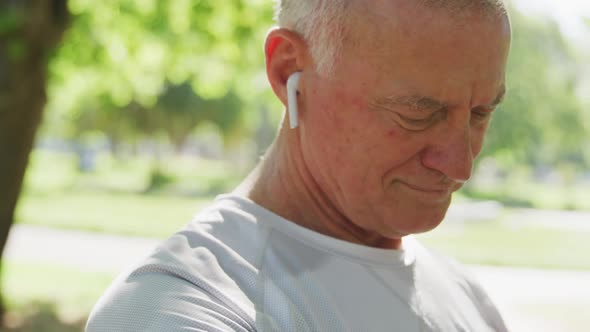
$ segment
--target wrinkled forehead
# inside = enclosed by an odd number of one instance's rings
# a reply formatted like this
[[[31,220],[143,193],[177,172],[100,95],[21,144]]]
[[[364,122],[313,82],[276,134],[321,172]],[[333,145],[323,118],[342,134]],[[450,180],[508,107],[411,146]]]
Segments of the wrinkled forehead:
[[[356,18],[357,47],[352,48],[344,57],[342,72],[352,71],[365,73],[370,82],[375,82],[375,89],[392,90],[405,88],[455,104],[468,102],[472,97],[481,99],[483,103],[491,103],[504,83],[507,56],[510,46],[510,25],[506,15],[493,15],[477,10],[458,12],[453,12],[443,8],[430,7],[403,0],[395,1],[365,1]],[[358,19],[364,15],[363,21]]]
[[[350,3],[371,10],[377,13],[387,14],[391,14],[392,11],[405,12],[408,10],[416,9],[421,11],[428,10],[435,10],[449,14],[456,15],[460,15],[466,13],[479,13],[490,17],[506,15],[506,8],[504,0],[357,0]]]
[[[349,40],[355,41],[351,48],[361,49],[363,53],[367,52],[380,53],[403,48],[407,50],[418,44],[431,44],[433,48],[442,47],[444,43],[463,48],[472,47],[497,47],[504,46],[510,43],[511,35],[511,29],[508,15],[501,8],[494,11],[487,7],[436,5],[436,3],[446,1],[438,0],[370,0],[356,2],[355,13],[349,23],[353,26],[350,30],[353,34]],[[462,3],[486,2],[486,0],[454,0]],[[447,4],[454,1],[446,0]],[[472,43],[466,43],[470,38]]]
[[[363,31],[372,34],[372,36],[363,36],[375,39],[383,34],[400,33],[413,33],[418,35],[421,30],[429,33],[433,30],[438,30],[442,28],[448,28],[465,29],[471,26],[486,24],[498,29],[498,34],[503,34],[505,38],[510,38],[510,23],[504,7],[499,0],[371,0],[367,1],[355,1],[355,16],[351,23],[359,25],[358,29],[353,29],[359,32]]]

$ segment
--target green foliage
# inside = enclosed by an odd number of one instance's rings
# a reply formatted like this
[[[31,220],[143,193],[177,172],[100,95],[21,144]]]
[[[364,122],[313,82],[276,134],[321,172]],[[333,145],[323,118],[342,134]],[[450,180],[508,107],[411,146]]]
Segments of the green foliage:
[[[515,10],[512,15],[513,27],[513,43],[508,70],[508,97],[496,114],[491,127],[484,155],[496,157],[507,166],[513,165],[518,162],[525,162],[536,165],[554,165],[560,160],[564,159],[587,165],[589,161],[582,158],[581,150],[587,148],[581,143],[590,139],[590,132],[584,125],[584,121],[581,103],[576,94],[576,89],[578,82],[577,72],[582,66],[568,43],[562,36],[556,23],[547,19],[527,17]]]
[[[122,0],[98,2],[85,0],[70,0],[69,5],[74,18],[63,44],[50,65],[51,78],[48,122],[54,129],[75,137],[88,130],[101,130],[111,137],[122,137],[136,134],[153,135],[164,130],[174,143],[182,141],[198,124],[208,121],[217,124],[225,135],[231,136],[232,132],[240,129],[245,109],[256,107],[267,93],[256,84],[250,84],[264,70],[262,46],[265,31],[271,25],[272,9],[270,2],[260,0],[202,1],[173,0]],[[180,95],[180,101],[169,102]]]
[[[158,123],[162,124],[170,140],[178,147],[186,140],[196,126],[200,123],[207,121],[214,123],[220,128],[222,133],[228,135],[238,128],[240,124],[242,112],[240,110],[241,104],[241,100],[233,91],[229,91],[226,95],[218,99],[205,99],[195,94],[191,85],[186,83],[179,85],[169,85],[166,90],[159,99],[155,107],[152,111],[158,113]]]
[[[256,127],[260,126],[260,109],[269,104],[279,106],[269,89],[264,73],[262,45],[265,32],[272,24],[272,2],[267,0],[116,0],[110,1],[70,0],[69,5],[74,17],[64,42],[51,63],[48,127],[57,135],[80,138],[90,132],[100,131],[113,140],[135,140],[139,137],[165,136],[177,147],[203,122],[214,123],[228,140],[246,134],[252,137]],[[584,113],[578,90],[581,83],[581,68],[590,66],[587,56],[579,56],[576,49],[562,36],[556,23],[544,17],[529,17],[513,9],[512,14],[514,37],[508,72],[508,97],[494,118],[483,155],[494,157],[508,168],[518,163],[555,166],[561,159],[587,168],[590,164],[590,148],[581,143],[590,140],[589,113]],[[281,113],[273,110],[273,121]]]

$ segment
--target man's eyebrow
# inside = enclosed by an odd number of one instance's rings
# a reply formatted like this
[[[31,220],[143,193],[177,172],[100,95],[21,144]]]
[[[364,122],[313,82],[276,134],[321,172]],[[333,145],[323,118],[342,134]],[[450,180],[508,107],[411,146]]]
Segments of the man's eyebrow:
[[[426,111],[433,112],[448,109],[448,104],[430,97],[420,96],[415,95],[413,96],[392,96],[379,99],[375,103],[376,106],[384,107],[391,106],[404,106],[416,111]]]
[[[506,94],[506,88],[503,84],[500,91],[494,100],[489,106],[491,108],[497,107],[500,104],[504,101]]]

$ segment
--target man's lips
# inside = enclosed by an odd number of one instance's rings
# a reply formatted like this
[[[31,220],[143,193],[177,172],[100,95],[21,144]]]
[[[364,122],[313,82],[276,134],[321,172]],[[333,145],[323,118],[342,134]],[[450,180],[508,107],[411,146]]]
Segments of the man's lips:
[[[440,192],[448,192],[449,190],[449,188],[448,187],[442,188],[428,188],[405,183],[408,187],[413,188],[411,189],[427,192],[431,192],[435,193]]]
[[[453,190],[454,189],[452,185],[442,186],[427,186],[411,184],[406,182],[401,181],[399,182],[413,190],[421,192],[428,194],[437,195],[443,195],[450,194]]]

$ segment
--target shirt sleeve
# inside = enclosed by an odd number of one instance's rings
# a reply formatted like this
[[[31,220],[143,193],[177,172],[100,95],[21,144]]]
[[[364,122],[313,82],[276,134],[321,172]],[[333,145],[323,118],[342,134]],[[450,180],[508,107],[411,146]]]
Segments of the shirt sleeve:
[[[479,300],[479,309],[482,314],[486,319],[488,323],[495,331],[500,332],[507,332],[509,331],[498,309],[482,286],[477,282],[475,278],[471,278],[469,282],[472,291],[474,296]]]
[[[245,319],[230,309],[221,301],[197,286],[175,275],[163,272],[134,275],[117,281],[103,296],[96,305],[87,322],[85,332],[100,332],[176,331],[209,331],[213,332],[230,331],[246,332],[255,330],[253,326]]]

